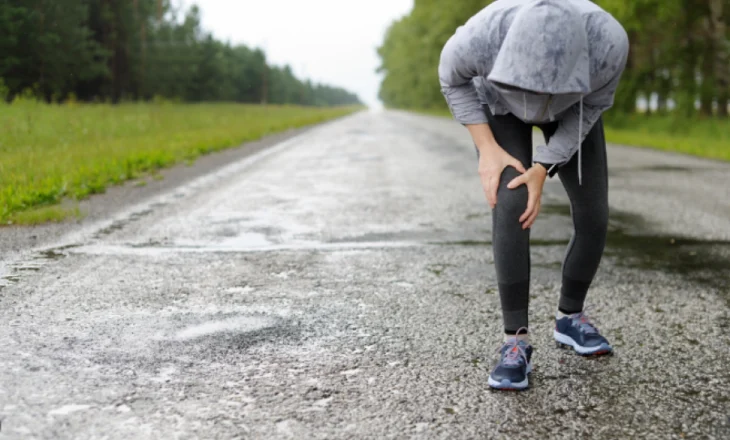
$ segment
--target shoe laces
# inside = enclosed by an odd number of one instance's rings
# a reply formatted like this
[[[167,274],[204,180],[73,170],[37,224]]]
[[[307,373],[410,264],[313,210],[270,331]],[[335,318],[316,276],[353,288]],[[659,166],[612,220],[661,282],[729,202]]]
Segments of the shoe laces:
[[[579,328],[580,331],[586,334],[599,334],[597,327],[592,323],[586,312],[591,308],[586,306],[583,311],[570,315],[570,317],[574,325]]]
[[[502,364],[506,366],[511,366],[520,365],[522,358],[526,364],[527,362],[527,356],[524,348],[522,346],[527,344],[520,345],[521,341],[516,337],[523,329],[526,333],[528,329],[523,327],[519,329],[514,337],[510,338],[501,346],[496,350],[501,353],[506,345],[508,348],[505,353],[502,360]]]

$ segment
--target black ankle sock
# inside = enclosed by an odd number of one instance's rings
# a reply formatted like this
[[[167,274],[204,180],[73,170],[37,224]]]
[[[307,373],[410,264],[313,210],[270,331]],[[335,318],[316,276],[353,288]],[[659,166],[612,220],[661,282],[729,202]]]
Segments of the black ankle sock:
[[[511,330],[505,329],[504,332],[506,335],[515,336],[519,330]],[[522,330],[524,331],[520,332],[520,335],[526,335],[530,332],[526,330]]]
[[[559,312],[560,312],[567,315],[571,315],[577,313],[579,313],[583,310],[568,310],[560,307],[558,308]]]

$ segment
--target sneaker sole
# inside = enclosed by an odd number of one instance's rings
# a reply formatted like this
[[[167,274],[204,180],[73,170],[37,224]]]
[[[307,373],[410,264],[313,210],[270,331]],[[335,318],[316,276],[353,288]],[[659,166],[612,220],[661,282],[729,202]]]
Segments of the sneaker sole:
[[[585,347],[580,345],[570,337],[555,330],[554,331],[554,338],[560,345],[572,347],[575,352],[581,355],[586,356],[595,355],[593,356],[611,354],[613,350],[611,346],[604,343],[596,347]]]
[[[488,379],[488,383],[491,388],[501,390],[512,390],[519,391],[527,389],[530,384],[527,376],[523,381],[514,383],[506,379],[499,381],[494,380],[490,375]],[[532,370],[532,364],[528,362],[526,374],[529,375]]]

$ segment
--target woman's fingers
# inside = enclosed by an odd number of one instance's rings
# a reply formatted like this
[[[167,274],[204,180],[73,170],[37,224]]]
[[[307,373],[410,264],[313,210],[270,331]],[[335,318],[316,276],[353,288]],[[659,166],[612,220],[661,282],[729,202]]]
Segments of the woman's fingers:
[[[529,180],[529,174],[525,173],[515,178],[507,184],[508,189],[514,189],[524,184],[528,186],[528,201],[526,211],[519,217],[519,222],[523,224],[523,228],[526,228],[527,221],[532,218],[535,211],[535,207],[539,202],[539,194],[534,194],[537,192],[530,189]]]
[[[493,207],[493,202],[491,192],[491,183],[489,175],[485,173],[480,173],[480,179],[483,190],[486,198],[490,206]]]
[[[530,216],[525,223],[524,226],[525,229],[531,228],[539,214],[541,206],[542,205],[538,202],[535,208]]]
[[[533,212],[536,205],[536,197],[530,192],[528,196],[528,201],[526,210],[521,216],[519,220],[520,223],[523,223],[530,218]]]
[[[508,183],[507,188],[512,189],[514,189],[518,187],[523,184],[527,183],[527,174],[523,174],[515,178]]]
[[[508,166],[512,166],[522,174],[514,179],[508,184],[508,188],[513,189],[523,184],[527,184],[526,174],[526,170],[520,161],[508,155],[501,169],[492,168],[485,172],[481,172],[482,185],[487,197],[488,202],[492,208],[495,208],[497,203],[497,195],[502,172]]]
[[[495,209],[497,202],[497,195],[499,183],[499,177],[489,176],[489,193],[488,197],[491,207]]]

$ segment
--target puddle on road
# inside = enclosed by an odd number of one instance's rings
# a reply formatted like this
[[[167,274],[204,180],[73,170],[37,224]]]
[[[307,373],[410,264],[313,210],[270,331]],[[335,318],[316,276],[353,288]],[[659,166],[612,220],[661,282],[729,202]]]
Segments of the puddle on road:
[[[100,239],[122,229],[128,225],[136,221],[153,213],[155,209],[163,207],[167,205],[167,203],[153,203],[143,210],[135,212],[128,216],[122,219],[114,221],[108,226],[96,232],[93,237],[95,239]]]
[[[76,246],[72,245],[68,245],[70,246],[65,246],[57,248],[49,249],[39,252],[39,258],[50,261],[58,260],[66,257],[68,255],[62,251],[76,247]]]
[[[466,240],[461,240],[459,241],[449,241],[429,242],[430,245],[447,246],[483,247],[492,246],[492,241]],[[544,239],[546,240],[530,238],[530,245],[535,247],[548,246],[554,246],[567,245],[569,240],[558,239],[552,240]]]
[[[0,266],[0,292],[5,287],[20,281],[24,274],[35,272],[39,271],[42,267],[51,262],[68,256],[64,251],[78,247],[78,245],[68,245],[62,247],[47,249],[39,252],[35,254],[30,258],[23,261],[5,266]]]
[[[427,269],[430,272],[434,275],[438,277],[440,277],[446,269],[450,267],[454,267],[454,265],[453,264],[445,263],[442,263],[438,264],[433,264],[428,266]]]
[[[630,267],[679,274],[689,281],[706,285],[717,289],[727,296],[730,292],[730,241],[720,240],[703,240],[673,235],[659,235],[646,233],[652,229],[650,224],[639,215],[611,208],[605,256],[615,257],[616,264],[625,267]],[[547,205],[542,208],[544,213],[570,217],[570,205]]]
[[[38,271],[49,262],[65,258],[69,253],[64,251],[83,247],[79,244],[73,244],[39,251],[22,261],[12,263],[5,266],[0,266],[0,290],[9,285],[19,282],[24,273]],[[115,232],[140,219],[154,212],[155,209],[166,206],[168,204],[160,202],[149,205],[146,209],[139,211],[133,213],[126,218],[114,221],[108,226],[97,231],[92,237],[95,241]]]
[[[691,281],[705,284],[718,289],[727,294],[730,287],[730,241],[705,241],[687,238],[664,236],[630,235],[621,230],[609,231],[607,244],[606,255],[619,257],[617,263],[624,266],[655,270],[678,274]]]
[[[489,212],[485,210],[484,212],[478,212],[467,214],[465,217],[466,220],[470,220],[485,219],[489,217],[491,217],[490,216]]]
[[[570,217],[571,213],[570,206],[566,204],[545,204],[540,206],[540,215],[557,215]]]
[[[48,262],[64,258],[73,247],[75,252],[124,254],[131,253],[136,255],[155,254],[162,252],[249,252],[295,250],[332,250],[413,246],[446,246],[489,247],[493,243],[488,240],[448,240],[448,231],[439,230],[372,233],[325,242],[277,243],[271,237],[275,231],[259,230],[242,233],[229,237],[217,244],[205,243],[166,243],[153,241],[125,246],[82,246],[75,245],[41,251],[30,259],[16,265],[0,268],[0,289],[17,281],[24,273],[36,271]],[[730,300],[730,241],[714,241],[675,236],[649,234],[653,227],[641,216],[611,208],[606,251],[606,256],[614,258],[616,264],[620,266],[661,271],[680,275],[691,282],[700,283],[719,290]],[[149,208],[134,214],[128,218],[114,223],[97,233],[96,237],[107,235],[152,212]],[[570,218],[570,207],[566,204],[547,204],[542,207],[543,214]],[[564,239],[538,239],[532,238],[531,246],[565,246],[569,242]],[[432,240],[439,235],[444,235],[445,240]],[[440,275],[438,268],[434,268],[433,275]]]
[[[699,283],[719,290],[730,302],[730,241],[718,240],[704,240],[672,235],[660,235],[647,233],[653,228],[642,216],[611,208],[610,213],[609,225],[605,255],[611,257],[615,257],[615,263],[619,266],[661,271],[680,275],[690,282]],[[564,204],[549,204],[541,206],[541,214],[571,217],[570,205]],[[466,240],[434,242],[428,244],[447,246],[492,246],[492,241],[479,241]],[[531,239],[531,246],[567,246],[568,240],[557,239],[551,240]],[[561,262],[546,266],[560,268]]]
[[[623,168],[609,168],[609,176],[613,177],[646,172],[669,173],[691,173],[712,170],[712,168],[692,167],[667,164],[661,164],[657,165],[653,165],[637,167]]]
[[[152,210],[145,210],[134,214],[128,218],[122,220],[114,221],[108,226],[99,230],[94,236],[95,239],[99,239],[111,234],[122,229],[127,225],[133,221],[140,218],[152,213]]]
[[[701,169],[684,166],[671,165],[667,164],[662,165],[654,165],[637,168],[637,170],[643,171],[678,172],[690,172]]]
[[[219,241],[197,240],[180,240],[176,241],[152,239],[142,242],[124,244],[124,247],[138,250],[137,254],[143,254],[146,249],[153,253],[157,250],[170,249],[177,249],[185,251],[213,249],[247,249],[254,250],[274,247],[278,244],[270,239],[270,233],[265,233],[252,231],[246,232],[239,232],[233,229],[219,229],[210,231]],[[111,249],[110,245],[106,247]]]

